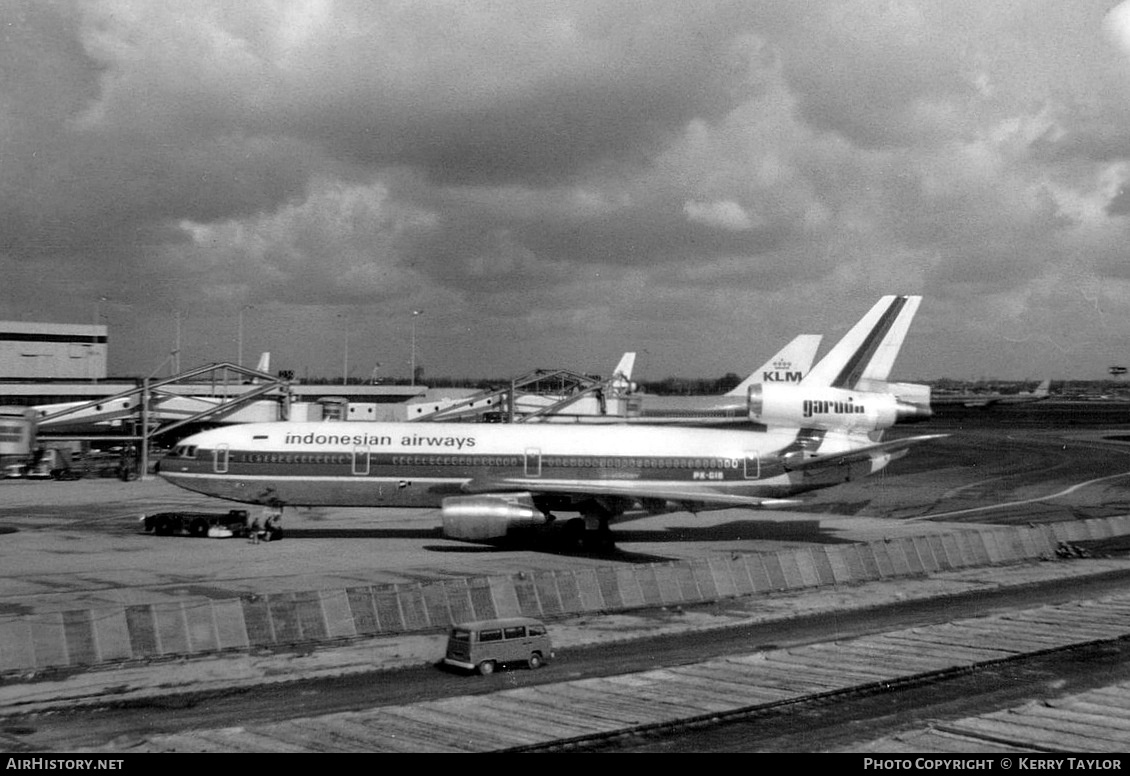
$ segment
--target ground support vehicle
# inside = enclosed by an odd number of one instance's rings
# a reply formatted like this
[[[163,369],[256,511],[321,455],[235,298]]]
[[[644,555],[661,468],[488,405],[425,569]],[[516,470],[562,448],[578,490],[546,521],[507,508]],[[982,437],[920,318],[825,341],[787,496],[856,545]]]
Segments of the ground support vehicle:
[[[217,513],[178,511],[162,512],[144,516],[142,520],[144,530],[162,536],[186,534],[190,536],[205,538],[250,537],[252,530],[252,521],[247,510],[230,510],[226,513]],[[282,528],[276,525],[257,530],[262,541],[280,540],[283,534]]]
[[[513,617],[460,623],[453,626],[450,632],[443,664],[449,666],[487,675],[504,666],[516,663],[523,663],[536,670],[555,655],[546,626],[536,619],[525,617]]]
[[[39,448],[32,455],[24,456],[6,463],[3,467],[3,478],[74,480],[81,478],[81,473],[72,468],[70,452],[66,450],[51,448]]]

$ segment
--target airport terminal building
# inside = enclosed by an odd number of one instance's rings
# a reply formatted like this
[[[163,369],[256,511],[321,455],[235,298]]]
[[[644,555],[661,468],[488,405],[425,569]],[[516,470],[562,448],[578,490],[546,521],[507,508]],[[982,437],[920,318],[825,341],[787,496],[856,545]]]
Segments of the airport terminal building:
[[[106,325],[46,323],[2,321],[0,325],[0,378],[7,380],[102,380],[106,379],[108,331]]]
[[[142,378],[107,378],[108,331],[106,326],[0,321],[0,406],[6,415],[23,417],[23,409],[36,408],[39,435],[75,434],[121,434],[140,420]],[[302,384],[288,379],[267,380],[249,376],[234,365],[219,363],[205,366],[165,379],[149,379],[149,385],[161,387],[148,398],[151,420],[166,422],[240,399],[244,394],[255,393],[255,399],[232,412],[219,412],[211,419],[230,423],[283,420],[405,420],[408,415],[407,402],[424,398],[429,392],[425,386],[350,384]],[[61,411],[68,405],[92,405],[75,415],[53,419],[45,417]],[[210,397],[213,403],[191,402],[191,397]]]

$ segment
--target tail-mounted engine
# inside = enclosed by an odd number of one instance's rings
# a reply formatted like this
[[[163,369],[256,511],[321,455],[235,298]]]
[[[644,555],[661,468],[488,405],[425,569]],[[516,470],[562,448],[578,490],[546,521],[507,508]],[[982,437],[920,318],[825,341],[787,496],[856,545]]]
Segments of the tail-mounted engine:
[[[548,517],[533,504],[533,498],[528,492],[503,495],[487,495],[453,496],[444,499],[441,507],[443,535],[448,538],[466,541],[483,541],[505,537],[511,530],[545,525]]]
[[[751,420],[768,426],[783,425],[855,432],[867,432],[885,429],[899,423],[914,422],[927,419],[932,415],[928,403],[924,406],[891,393],[852,391],[836,388],[795,385],[755,384],[750,386],[748,396],[748,412]]]

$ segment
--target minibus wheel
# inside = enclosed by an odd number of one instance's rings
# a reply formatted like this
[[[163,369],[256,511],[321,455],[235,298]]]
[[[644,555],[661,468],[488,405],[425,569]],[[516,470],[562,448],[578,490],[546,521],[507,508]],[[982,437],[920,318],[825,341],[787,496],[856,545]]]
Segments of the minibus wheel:
[[[487,660],[480,663],[478,667],[479,673],[482,675],[489,675],[493,673],[495,669],[495,662]]]
[[[543,663],[542,657],[540,653],[535,652],[530,655],[528,662],[529,668],[533,669],[537,669],[541,667]]]

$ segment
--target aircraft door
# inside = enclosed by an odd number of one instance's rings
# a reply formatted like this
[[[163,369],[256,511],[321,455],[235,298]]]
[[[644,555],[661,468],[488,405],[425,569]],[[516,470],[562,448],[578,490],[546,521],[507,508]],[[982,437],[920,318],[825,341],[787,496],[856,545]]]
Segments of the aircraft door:
[[[525,452],[525,476],[530,477],[540,477],[541,473],[541,458],[540,449],[536,448],[528,448]]]
[[[746,452],[743,459],[744,475],[745,479],[758,479],[760,476],[760,460],[758,452]]]
[[[224,474],[228,472],[229,454],[229,445],[221,442],[213,452],[213,468],[215,473]]]
[[[370,449],[366,446],[355,446],[352,455],[352,474],[358,476],[367,476],[370,471]]]
[[[641,396],[632,395],[627,398],[626,409],[626,416],[630,418],[638,418],[642,416],[642,407],[643,401]]]

